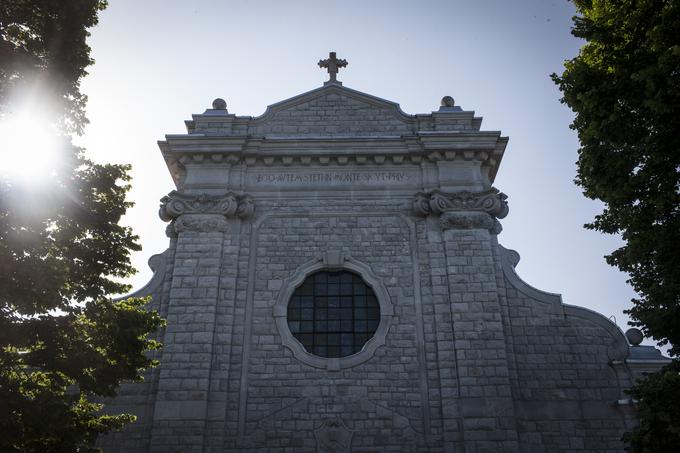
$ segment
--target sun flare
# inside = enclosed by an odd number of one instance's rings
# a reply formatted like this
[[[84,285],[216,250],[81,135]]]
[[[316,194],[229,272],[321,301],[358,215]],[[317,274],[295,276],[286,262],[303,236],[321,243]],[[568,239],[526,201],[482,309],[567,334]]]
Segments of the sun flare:
[[[41,178],[49,176],[55,169],[59,147],[61,140],[54,126],[45,118],[40,115],[27,111],[9,112],[9,113],[0,119],[0,178],[12,181],[24,181],[39,182]]]

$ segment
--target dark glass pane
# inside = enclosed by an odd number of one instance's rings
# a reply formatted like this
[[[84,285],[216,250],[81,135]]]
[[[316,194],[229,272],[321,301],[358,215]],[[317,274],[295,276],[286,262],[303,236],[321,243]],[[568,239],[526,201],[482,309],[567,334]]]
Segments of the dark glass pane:
[[[352,346],[354,341],[353,334],[351,333],[344,333],[340,334],[340,344],[343,346]]]
[[[300,304],[301,308],[314,308],[314,297],[310,296],[303,296],[301,297],[300,298]]]
[[[302,295],[310,296],[313,295],[313,287],[314,289],[313,283],[311,279],[310,279],[305,280],[305,281],[297,292],[298,292]]]
[[[313,344],[313,334],[308,334],[304,333],[302,334],[296,335],[296,337],[301,343],[306,344]]]
[[[328,318],[327,310],[325,309],[318,309],[314,310],[314,318],[317,320],[327,320]]]
[[[347,271],[338,271],[334,272],[319,272],[309,277],[295,291],[289,303],[287,311],[290,331],[308,352],[323,357],[345,357],[359,352],[375,332],[379,324],[380,314],[379,306],[372,289],[357,275]]]
[[[340,334],[336,333],[329,333],[327,336],[329,345],[339,345],[340,343]]]
[[[337,284],[328,284],[327,287],[327,294],[330,296],[335,296],[339,295],[339,285]]]
[[[287,314],[289,323],[290,322],[293,321],[298,321],[300,318],[300,311],[295,309],[290,309],[290,307],[289,306],[288,315]]]

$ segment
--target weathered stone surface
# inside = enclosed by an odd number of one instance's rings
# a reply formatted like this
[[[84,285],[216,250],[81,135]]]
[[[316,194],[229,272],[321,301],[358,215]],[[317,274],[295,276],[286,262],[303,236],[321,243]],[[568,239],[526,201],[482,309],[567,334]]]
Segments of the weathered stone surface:
[[[623,334],[608,319],[587,310],[562,304],[559,296],[538,291],[521,281],[513,269],[520,256],[498,245],[499,219],[508,214],[506,197],[491,186],[507,140],[496,133],[480,132],[478,118],[451,105],[431,115],[408,116],[394,104],[340,86],[336,83],[271,106],[261,118],[196,114],[189,131],[205,135],[170,136],[160,146],[179,189],[164,200],[161,215],[172,222],[170,248],[152,263],[157,274],[140,294],[153,294],[153,305],[169,322],[159,337],[166,345],[158,355],[162,365],[149,373],[144,383],[125,386],[108,410],[137,413],[140,422],[101,441],[106,452],[310,452],[333,451],[409,452],[622,451],[621,434],[633,421],[631,411],[620,406],[635,369],[658,366],[664,360],[638,345],[630,349]],[[382,328],[360,353],[340,359],[310,358],[296,350],[286,326],[286,300],[305,275],[319,269],[346,269],[361,274],[380,299]]]

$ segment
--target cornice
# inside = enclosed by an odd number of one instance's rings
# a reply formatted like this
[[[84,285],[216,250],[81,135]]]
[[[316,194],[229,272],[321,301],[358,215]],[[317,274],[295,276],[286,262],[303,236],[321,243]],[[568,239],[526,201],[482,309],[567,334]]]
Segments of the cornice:
[[[353,165],[384,165],[419,164],[423,162],[456,161],[477,161],[488,168],[490,180],[494,179],[507,142],[507,137],[501,137],[499,132],[430,132],[413,135],[360,137],[278,137],[274,138],[245,136],[212,136],[195,134],[183,135],[167,135],[167,140],[158,142],[167,165],[176,181],[185,165],[231,165],[242,164],[250,166],[260,165],[264,166]]]

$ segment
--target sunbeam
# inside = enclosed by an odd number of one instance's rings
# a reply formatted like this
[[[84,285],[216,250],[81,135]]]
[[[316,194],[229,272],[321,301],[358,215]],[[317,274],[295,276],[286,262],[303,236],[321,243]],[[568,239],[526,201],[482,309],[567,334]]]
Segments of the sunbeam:
[[[41,111],[27,103],[21,107],[9,111],[0,118],[0,178],[11,181],[37,183],[54,173],[58,160],[59,150],[63,144],[63,140],[56,128]]]

